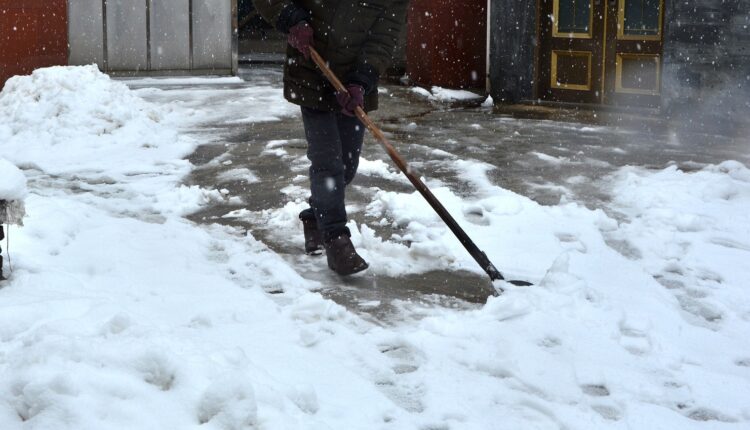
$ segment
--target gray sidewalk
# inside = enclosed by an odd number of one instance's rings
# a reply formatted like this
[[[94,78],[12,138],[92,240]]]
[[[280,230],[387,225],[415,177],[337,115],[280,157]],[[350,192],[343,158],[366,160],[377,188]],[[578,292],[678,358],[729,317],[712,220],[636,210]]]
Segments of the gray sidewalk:
[[[632,165],[661,169],[673,162],[687,171],[729,159],[750,163],[748,130],[739,126],[722,135],[704,133],[709,128],[683,121],[669,121],[646,115],[522,106],[494,109],[487,107],[463,107],[434,102],[401,86],[384,84],[385,92],[381,94],[381,108],[371,116],[389,136],[399,151],[424,177],[441,181],[463,196],[470,197],[475,191],[451,166],[451,159],[475,159],[494,165],[489,177],[498,185],[547,205],[559,204],[561,198],[610,212],[608,207],[609,193],[602,179],[622,166]],[[195,133],[214,133],[217,137],[213,143],[201,146],[189,159],[197,167],[187,182],[211,189],[224,188],[233,196],[248,195],[248,182],[241,180],[222,181],[218,177],[227,170],[246,167],[256,174],[258,181],[252,184],[252,193],[241,208],[252,211],[283,207],[289,198],[282,190],[292,183],[306,188],[307,181],[300,182],[300,175],[306,175],[304,135],[300,118],[296,117],[246,127],[223,124],[208,124]],[[262,224],[223,216],[241,207],[228,203],[214,205],[188,217],[197,222],[229,224],[246,229],[293,265],[301,275],[321,282],[325,286],[322,293],[349,307],[384,321],[392,311],[390,304],[394,298],[453,306],[468,306],[467,302],[483,302],[487,278],[473,273],[437,272],[398,278],[367,276],[344,279],[333,276],[325,266],[325,257],[306,257],[302,251],[277,240]],[[372,188],[410,193],[411,188],[402,182],[359,175],[347,196],[349,204],[362,207],[369,202]],[[260,65],[240,70],[244,83],[235,86],[250,86],[259,81],[281,86],[281,74],[278,65]],[[367,135],[363,158],[391,162],[376,141]],[[379,226],[359,211],[351,216],[359,223],[366,223],[385,239],[395,232]],[[264,150],[271,140],[289,140],[284,158]]]

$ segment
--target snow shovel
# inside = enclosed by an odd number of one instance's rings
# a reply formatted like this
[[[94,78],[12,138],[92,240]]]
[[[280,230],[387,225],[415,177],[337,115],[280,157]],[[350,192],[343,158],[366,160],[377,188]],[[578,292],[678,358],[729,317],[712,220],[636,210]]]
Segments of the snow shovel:
[[[497,296],[503,291],[502,283],[506,282],[518,286],[531,286],[529,282],[517,280],[506,280],[504,277],[490,261],[484,252],[479,249],[442,204],[422,181],[415,174],[378,127],[373,122],[361,107],[357,107],[355,112],[357,116],[384,148],[393,161],[452,231],[465,248],[480,266],[489,276],[492,282],[491,295]],[[330,82],[338,92],[347,92],[346,88],[328,66],[325,61],[314,48],[310,48],[312,58]]]

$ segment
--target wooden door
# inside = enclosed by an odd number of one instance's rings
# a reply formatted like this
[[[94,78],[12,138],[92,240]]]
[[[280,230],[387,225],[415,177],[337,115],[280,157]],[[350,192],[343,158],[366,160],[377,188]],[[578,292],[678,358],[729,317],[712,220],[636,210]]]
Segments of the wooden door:
[[[539,79],[537,86],[539,98],[546,100],[579,103],[602,103],[614,105],[658,106],[660,99],[664,4],[663,0],[540,0],[539,18],[540,34],[538,73]]]
[[[660,102],[664,4],[663,0],[609,0],[607,19],[607,44],[605,50],[605,67],[606,71],[603,102],[612,105],[631,105],[657,107]]]

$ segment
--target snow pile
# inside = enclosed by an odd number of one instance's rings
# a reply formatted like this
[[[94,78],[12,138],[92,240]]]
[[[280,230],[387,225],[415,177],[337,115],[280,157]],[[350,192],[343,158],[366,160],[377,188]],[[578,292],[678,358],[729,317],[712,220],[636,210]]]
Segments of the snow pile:
[[[0,200],[23,200],[27,194],[27,183],[26,178],[22,172],[13,164],[0,156]]]
[[[477,94],[473,92],[464,90],[458,90],[443,88],[438,86],[434,86],[429,90],[419,87],[414,87],[409,90],[414,93],[434,101],[448,103],[452,102],[477,101],[484,101],[485,96]]]
[[[18,165],[34,167],[47,173],[58,175],[84,172],[88,175],[105,170],[109,179],[120,180],[128,176],[147,174],[186,172],[189,164],[178,159],[191,152],[195,145],[184,139],[178,139],[174,127],[159,126],[167,113],[156,109],[132,93],[125,84],[113,81],[92,65],[83,67],[54,67],[36,70],[31,76],[16,76],[7,82],[0,96],[0,139],[5,157]],[[168,164],[154,160],[171,160]]]

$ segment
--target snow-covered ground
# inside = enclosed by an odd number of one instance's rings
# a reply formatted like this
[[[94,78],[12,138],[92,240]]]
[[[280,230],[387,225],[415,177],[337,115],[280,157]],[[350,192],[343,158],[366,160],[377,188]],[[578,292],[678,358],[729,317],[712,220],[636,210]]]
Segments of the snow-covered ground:
[[[481,306],[452,309],[399,302],[403,319],[377,325],[316,294],[318,287],[250,234],[226,226],[197,226],[182,217],[209,203],[227,198],[218,190],[181,185],[192,166],[184,157],[216,136],[184,132],[210,121],[260,126],[298,112],[282,102],[281,89],[267,81],[229,91],[191,79],[186,89],[210,98],[227,97],[227,110],[218,112],[199,102],[153,104],[141,98],[160,92],[156,87],[133,90],[90,67],[44,69],[8,82],[0,96],[0,156],[22,169],[28,181],[26,226],[12,231],[13,276],[0,290],[0,429],[509,429],[741,429],[750,428],[750,266],[750,169],[732,160],[689,173],[673,167],[656,171],[635,167],[621,168],[605,180],[612,196],[610,211],[591,210],[573,201],[547,207],[497,186],[488,178],[493,166],[480,161],[452,159],[452,166],[475,191],[469,199],[436,182],[433,190],[488,255],[514,276],[532,280],[538,286],[513,289]],[[354,239],[376,274],[399,276],[431,270],[478,270],[457,242],[416,193],[374,190],[366,214],[404,232],[385,241],[367,226],[353,223]],[[293,184],[287,201],[262,213],[271,227],[299,240],[297,214],[304,201],[304,188]],[[360,173],[398,181],[392,168],[367,160]],[[247,177],[252,198],[253,170],[227,168],[227,175]],[[281,140],[266,150],[284,151]]]

